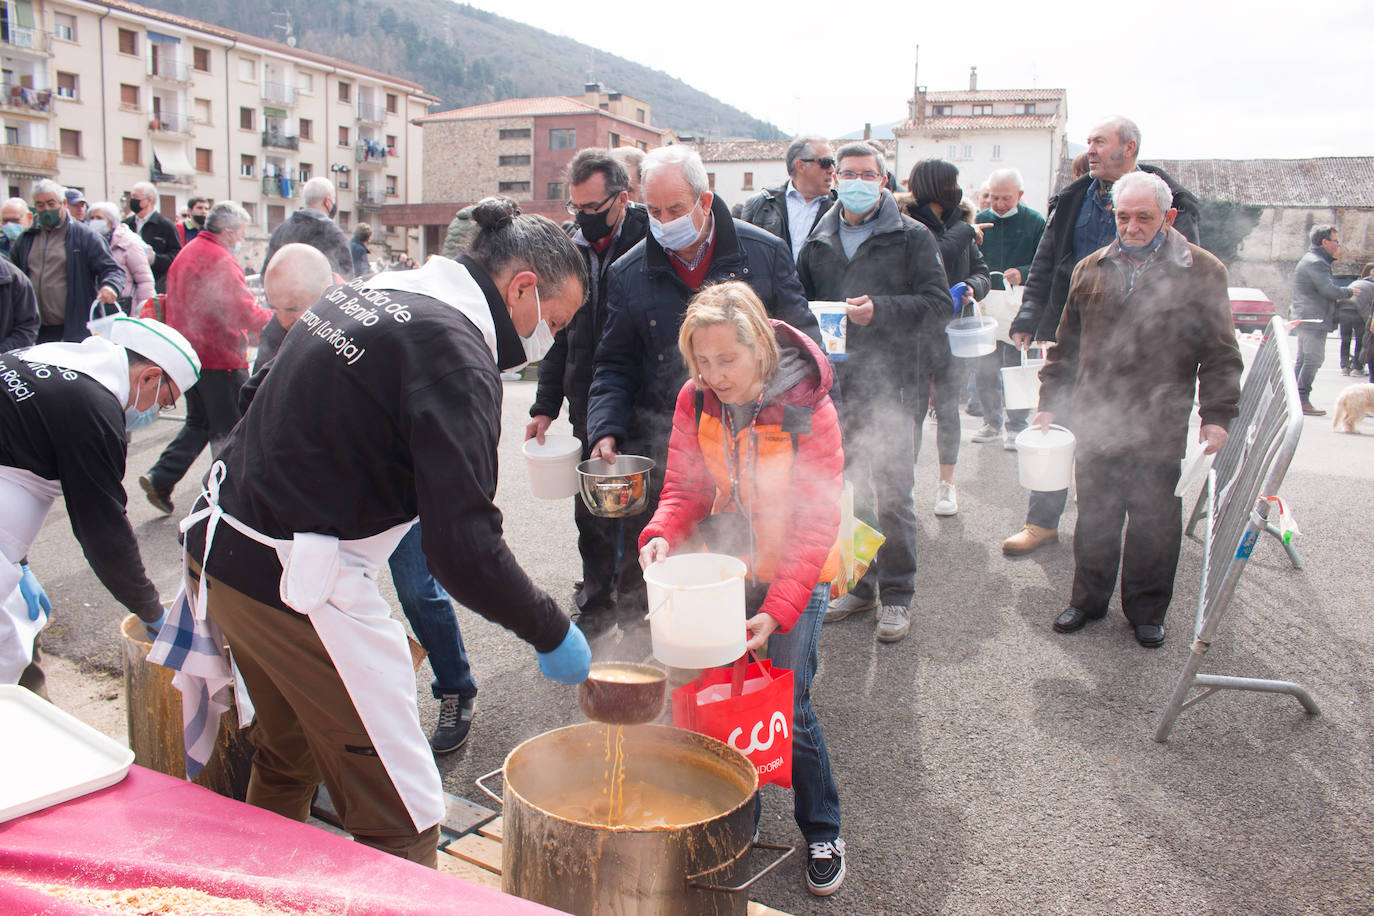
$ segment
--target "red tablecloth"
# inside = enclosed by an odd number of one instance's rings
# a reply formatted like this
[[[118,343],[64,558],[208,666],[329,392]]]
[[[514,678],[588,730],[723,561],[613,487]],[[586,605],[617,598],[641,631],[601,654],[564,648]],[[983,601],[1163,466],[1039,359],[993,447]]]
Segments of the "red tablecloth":
[[[162,900],[179,902],[183,908],[114,911],[183,914],[356,914],[360,916],[550,914],[553,910],[382,853],[327,832],[218,795],[193,784],[134,765],[125,780],[109,788],[0,825],[0,914],[108,915],[120,892],[144,905],[163,887]]]

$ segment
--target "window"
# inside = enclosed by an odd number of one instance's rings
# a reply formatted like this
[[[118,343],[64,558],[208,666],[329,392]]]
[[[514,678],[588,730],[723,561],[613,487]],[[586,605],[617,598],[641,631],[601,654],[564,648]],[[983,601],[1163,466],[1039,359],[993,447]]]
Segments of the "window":
[[[56,93],[59,98],[75,99],[77,95],[77,75],[72,73],[57,71],[57,82]]]
[[[209,173],[213,172],[212,157],[212,150],[203,148],[196,148],[195,155],[196,171],[204,173]]]
[[[301,163],[299,167],[299,179],[301,183],[309,182],[313,175],[313,166],[308,163]]]
[[[546,186],[546,199],[559,201],[564,200],[564,184],[561,182],[548,182]]]
[[[338,101],[347,103],[351,101],[351,83],[341,81],[337,84],[338,90]]]
[[[5,143],[9,145],[20,145],[19,134],[18,128],[11,126],[5,126]],[[18,196],[17,194],[12,196]]]
[[[82,156],[82,139],[80,131],[68,129],[59,129],[60,145],[61,154],[67,156],[78,157]]]
[[[394,154],[397,144],[397,135],[386,135],[386,146],[390,154]]]
[[[212,124],[212,105],[210,100],[206,99],[196,98],[193,103],[195,120],[199,123],[207,125]]]
[[[255,109],[247,107],[240,107],[240,128],[244,130],[249,130],[251,131],[255,129]]]
[[[935,117],[948,116],[953,114],[953,105],[933,105],[931,114]]]
[[[974,104],[972,107],[972,113],[974,116],[993,115],[993,106],[990,104]]]
[[[301,141],[313,141],[313,122],[311,119],[301,118],[298,123],[298,136]]]
[[[249,58],[239,57],[239,79],[245,81],[252,82],[256,81],[256,60]]]
[[[575,129],[569,128],[565,129],[549,129],[549,150],[566,149],[572,149],[576,147],[575,133]]]
[[[202,72],[210,72],[210,52],[209,48],[193,47],[193,69]]]
[[[498,183],[498,190],[502,193],[529,193],[530,181],[502,181]]]
[[[296,79],[296,87],[299,93],[313,94],[314,88],[314,75],[309,73],[297,72]]]
[[[123,164],[131,164],[136,165],[141,164],[141,140],[134,138],[128,138],[126,137],[122,139],[122,160]]]
[[[714,172],[708,172],[708,182],[709,188],[713,193],[715,190],[715,179],[716,177]]]
[[[118,49],[120,53],[134,55],[138,55],[138,50],[137,33],[128,29],[118,28]]]
[[[602,102],[599,106],[600,110],[609,111],[609,102]]]
[[[74,14],[54,13],[54,34],[57,38],[69,41],[76,41],[76,20]]]
[[[946,160],[953,161],[958,158],[958,147],[954,144],[949,144],[947,148]]]
[[[267,230],[270,232],[286,220],[286,216],[285,205],[279,204],[268,204],[266,209],[267,215]]]
[[[1013,110],[1015,114],[1022,115],[1035,115],[1035,103],[1018,103],[1014,105]]]
[[[754,186],[754,176],[752,172],[744,172],[742,188],[744,190],[752,190]]]
[[[257,206],[256,202],[244,201],[240,203],[248,215],[250,225],[257,225]]]
[[[966,160],[972,159],[974,154],[973,151],[973,146],[970,144],[964,144],[962,148],[962,158]]]
[[[1002,148],[1000,144],[994,144],[992,147],[992,153],[991,158],[994,160],[1002,160]]]
[[[608,132],[608,140],[607,147],[613,149],[620,146],[620,134],[613,132]]]
[[[240,174],[242,177],[253,178],[255,169],[255,157],[251,155],[240,155]]]
[[[498,163],[499,166],[527,166],[531,164],[531,156],[527,154],[521,154],[519,155],[505,155],[499,156]]]
[[[390,197],[397,196],[398,190],[398,177],[394,175],[386,175],[386,195]]]
[[[346,231],[350,230],[352,215],[349,211],[339,211],[337,215],[339,225],[342,230]]]
[[[503,140],[520,139],[527,139],[531,137],[531,129],[527,128],[509,128],[499,130],[499,139]]]
[[[636,141],[636,146],[640,151],[647,152],[647,141]]]
[[[394,114],[398,112],[398,96],[393,93],[386,93],[386,112]]]
[[[140,87],[136,85],[126,84],[120,84],[120,108],[127,110],[132,110],[137,111],[140,103]]]
[[[350,129],[346,126],[340,126],[338,129],[338,145],[342,147],[348,147],[350,144]]]
[[[346,171],[339,171],[336,175],[335,179],[336,188],[341,189],[349,189],[349,173]]]
[[[641,108],[636,108],[636,120],[640,123],[645,123],[647,115],[645,109]]]

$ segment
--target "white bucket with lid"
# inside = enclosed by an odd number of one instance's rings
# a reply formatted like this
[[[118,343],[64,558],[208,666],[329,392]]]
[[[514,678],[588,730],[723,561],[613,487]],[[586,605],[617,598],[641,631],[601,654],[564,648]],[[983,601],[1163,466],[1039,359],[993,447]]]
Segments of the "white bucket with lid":
[[[717,667],[732,663],[744,653],[746,640],[745,617],[745,579],[747,567],[739,558],[718,554],[695,553],[675,555],[651,565],[644,571],[648,600],[653,656],[668,666],[693,669]]]
[[[581,458],[582,443],[575,437],[568,435],[546,435],[543,445],[534,438],[526,440],[522,449],[526,459],[532,495],[542,499],[561,499],[574,496],[579,492],[577,466]]]
[[[955,357],[966,358],[974,358],[987,355],[995,351],[998,325],[996,319],[983,314],[977,302],[974,302],[974,316],[954,319],[945,328],[952,353]]]
[[[1026,349],[1021,350],[1021,366],[1002,367],[1001,372],[1003,384],[1003,407],[1008,410],[1034,410],[1038,407],[1040,382],[1039,371],[1047,363],[1045,358],[1027,359]]]
[[[848,306],[845,302],[823,301],[811,301],[809,305],[818,322],[825,351],[832,360],[837,362],[847,360],[846,345],[847,319]]]
[[[1044,432],[1034,425],[1018,433],[1015,440],[1018,452],[1019,480],[1022,486],[1034,491],[1049,492],[1067,489],[1071,485],[1074,459],[1075,438],[1072,432],[1062,426],[1052,425]]]

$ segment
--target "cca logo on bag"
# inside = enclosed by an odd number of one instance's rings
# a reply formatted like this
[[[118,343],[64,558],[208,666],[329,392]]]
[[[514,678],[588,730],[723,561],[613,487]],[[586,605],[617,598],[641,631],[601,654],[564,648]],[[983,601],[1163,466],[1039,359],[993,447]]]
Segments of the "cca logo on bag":
[[[743,733],[743,729],[738,727],[731,732],[727,740],[728,744],[748,757],[757,752],[765,751],[771,748],[777,735],[788,739],[788,726],[785,715],[780,711],[774,711],[768,723],[769,729],[766,742],[760,738],[760,733],[766,724],[762,721],[757,722],[751,732],[749,747],[741,747],[736,741]]]

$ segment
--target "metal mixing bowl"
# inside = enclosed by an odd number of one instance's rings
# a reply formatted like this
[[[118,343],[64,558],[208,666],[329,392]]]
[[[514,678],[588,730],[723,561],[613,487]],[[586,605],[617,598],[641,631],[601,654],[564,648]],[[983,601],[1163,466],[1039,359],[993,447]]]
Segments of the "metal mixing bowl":
[[[649,473],[656,463],[648,457],[620,454],[613,465],[598,457],[584,461],[577,466],[581,499],[595,517],[620,518],[638,514],[646,508],[648,499]]]

